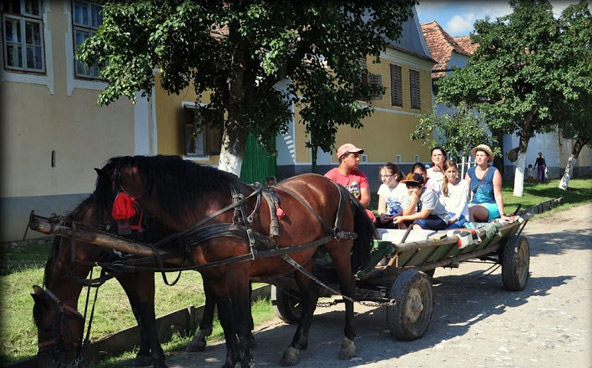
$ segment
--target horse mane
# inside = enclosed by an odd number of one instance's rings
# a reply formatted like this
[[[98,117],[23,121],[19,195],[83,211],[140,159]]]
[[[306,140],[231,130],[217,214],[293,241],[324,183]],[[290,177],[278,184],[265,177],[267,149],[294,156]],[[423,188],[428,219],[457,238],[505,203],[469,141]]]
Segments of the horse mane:
[[[210,166],[202,165],[183,159],[178,156],[159,155],[157,156],[124,156],[111,158],[102,170],[106,172],[112,174],[115,169],[119,170],[130,167],[136,167],[142,179],[144,195],[152,195],[159,205],[162,214],[169,216],[178,221],[195,208],[195,204],[209,194],[219,192],[226,191],[230,199],[230,188],[234,185],[241,187],[246,185],[235,175]],[[104,183],[99,179],[97,183],[96,193],[102,198],[108,193],[110,197],[109,201],[113,202],[113,190],[110,183]]]
[[[76,208],[66,215],[66,222],[77,221],[82,221],[90,206],[95,207],[95,211],[93,211],[93,220],[100,221],[107,207],[106,203],[99,205],[97,200],[97,196],[93,193],[79,204]],[[55,236],[53,242],[45,267],[43,285],[46,286],[50,280],[51,275],[59,254],[59,251],[62,237],[58,236]]]

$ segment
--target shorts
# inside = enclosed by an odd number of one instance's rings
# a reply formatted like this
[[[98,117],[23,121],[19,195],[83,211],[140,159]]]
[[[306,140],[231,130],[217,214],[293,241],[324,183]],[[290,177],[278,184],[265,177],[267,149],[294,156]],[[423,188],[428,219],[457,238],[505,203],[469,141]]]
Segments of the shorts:
[[[449,229],[454,229],[463,228],[465,223],[467,222],[467,219],[462,215],[460,215],[460,216],[456,222],[452,224],[447,227]],[[450,214],[451,219],[454,215],[455,214]]]
[[[442,230],[446,229],[447,225],[447,224],[444,220],[439,217],[435,215],[430,215],[425,219],[418,219],[413,222],[418,225],[423,229],[432,230]]]
[[[487,209],[489,214],[488,221],[501,217],[497,204],[498,203],[483,203],[475,204],[477,203],[472,203],[468,206],[471,207],[477,205],[483,206]]]

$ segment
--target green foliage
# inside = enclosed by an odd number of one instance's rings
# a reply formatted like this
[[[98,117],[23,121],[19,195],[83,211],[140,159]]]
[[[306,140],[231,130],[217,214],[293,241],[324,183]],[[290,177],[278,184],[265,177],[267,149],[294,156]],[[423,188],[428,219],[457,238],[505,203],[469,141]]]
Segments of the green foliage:
[[[432,147],[441,146],[448,155],[450,159],[457,159],[468,156],[473,147],[480,144],[487,144],[492,148],[494,155],[500,156],[501,152],[497,144],[497,139],[492,135],[484,124],[480,122],[476,114],[469,109],[466,105],[461,104],[461,106],[450,114],[446,113],[438,115],[434,112],[428,115],[421,115],[419,119],[419,123],[410,137],[413,140],[424,140],[424,145],[428,144]],[[436,139],[432,140],[434,134]]]
[[[123,95],[134,101],[136,92],[148,97],[155,84],[155,67],[161,71],[161,86],[169,93],[179,93],[186,88],[193,88],[199,97],[197,102],[204,103],[203,97],[206,92],[211,92],[205,109],[215,112],[229,142],[244,146],[247,133],[252,133],[265,145],[266,138],[285,131],[292,116],[291,106],[293,102],[302,106],[302,118],[307,130],[315,139],[315,144],[327,150],[331,149],[339,125],[361,126],[360,120],[372,112],[371,108],[362,106],[355,101],[379,92],[376,86],[359,83],[363,68],[358,61],[367,55],[378,57],[390,40],[397,38],[401,30],[401,25],[410,15],[415,0],[383,1],[378,0],[366,1],[354,0],[346,2],[288,1],[274,2],[254,0],[240,2],[212,1],[208,2],[151,0],[143,1],[110,2],[103,10],[103,26],[77,50],[80,60],[90,65],[97,63],[106,65],[101,75],[109,83],[99,96],[99,105],[109,104]],[[287,87],[281,90],[274,87],[279,81],[286,81]],[[234,153],[243,154],[239,146]]]
[[[535,133],[551,131],[558,122],[552,116],[554,108],[563,103],[570,104],[578,93],[577,86],[581,84],[582,70],[570,70],[573,55],[570,50],[575,44],[590,51],[589,31],[584,33],[587,37],[570,37],[568,42],[565,38],[573,25],[565,21],[565,17],[559,20],[554,19],[551,4],[546,0],[511,1],[513,13],[492,21],[488,19],[477,21],[474,26],[476,31],[471,36],[472,41],[480,45],[466,66],[438,82],[439,91],[438,100],[454,105],[463,102],[481,112],[485,120],[493,131],[499,131],[509,134],[517,133],[521,138],[521,151],[525,152],[528,141]]]
[[[592,39],[592,21],[586,0],[566,8],[562,13],[560,20],[562,27],[561,39],[564,51],[569,53],[569,57],[566,58],[565,73],[569,75],[569,87],[566,91],[565,99],[557,98],[558,102],[553,108],[553,116],[565,134],[577,142],[574,146],[574,150],[580,149],[592,140],[592,49],[590,43]],[[577,157],[580,151],[572,153]]]

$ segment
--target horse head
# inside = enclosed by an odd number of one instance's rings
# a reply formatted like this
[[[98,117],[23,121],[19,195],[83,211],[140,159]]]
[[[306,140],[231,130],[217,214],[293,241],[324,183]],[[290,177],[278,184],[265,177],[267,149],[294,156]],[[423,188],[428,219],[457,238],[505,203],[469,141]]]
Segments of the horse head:
[[[62,366],[75,367],[79,364],[79,349],[81,345],[84,328],[84,319],[78,311],[64,303],[59,299],[49,290],[45,290],[36,285],[32,287],[35,292],[31,294],[34,300],[34,307],[33,312],[34,320],[38,330],[38,367],[58,367]]]

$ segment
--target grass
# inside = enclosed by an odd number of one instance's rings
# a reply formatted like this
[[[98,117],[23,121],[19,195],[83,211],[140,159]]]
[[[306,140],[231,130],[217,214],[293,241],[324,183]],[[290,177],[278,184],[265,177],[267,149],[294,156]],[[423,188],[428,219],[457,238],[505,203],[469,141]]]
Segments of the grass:
[[[37,350],[36,329],[32,320],[32,284],[42,285],[43,268],[51,246],[46,240],[23,245],[9,244],[0,245],[0,291],[3,296],[0,303],[0,313],[2,320],[0,327],[0,365],[35,355]],[[547,184],[525,184],[523,197],[512,196],[512,182],[505,182],[503,188],[504,199],[507,212],[513,211],[519,203],[526,209],[548,199],[564,197],[563,205],[541,215],[537,215],[535,219],[585,203],[592,201],[592,178],[571,180],[567,192],[557,188],[558,180],[554,180]],[[136,323],[123,290],[115,280],[110,280],[100,289],[92,332],[93,340],[134,325]],[[177,285],[167,288],[159,274],[155,275],[156,287],[156,315],[159,316],[190,305],[201,305],[204,299],[201,278],[197,272],[185,272]],[[270,302],[265,300],[254,303],[253,314],[256,325],[271,318],[273,314]],[[93,365],[92,368],[121,367],[130,364],[130,360],[135,356],[135,352],[131,352]],[[166,353],[182,350],[190,342],[190,337],[178,335],[163,345]],[[222,340],[222,330],[217,322],[212,340]],[[83,310],[83,303],[86,293],[82,292],[79,310]],[[376,208],[378,196],[372,195],[374,201],[370,208]],[[169,274],[170,280],[177,274]]]
[[[552,180],[545,184],[525,183],[524,188],[524,197],[513,197],[513,182],[504,182],[502,190],[506,212],[513,212],[519,203],[524,208],[529,208],[542,202],[549,199],[562,197],[564,201],[562,205],[542,214],[537,215],[537,217],[547,217],[559,211],[564,211],[583,203],[592,201],[592,178],[585,178],[583,179],[574,179],[570,180],[568,190],[564,191],[558,188],[559,180]]]

